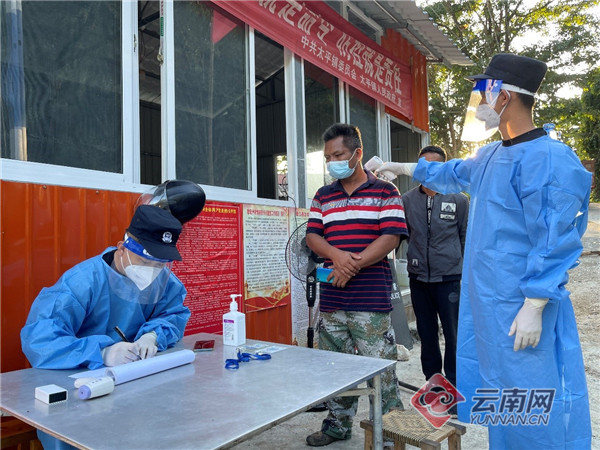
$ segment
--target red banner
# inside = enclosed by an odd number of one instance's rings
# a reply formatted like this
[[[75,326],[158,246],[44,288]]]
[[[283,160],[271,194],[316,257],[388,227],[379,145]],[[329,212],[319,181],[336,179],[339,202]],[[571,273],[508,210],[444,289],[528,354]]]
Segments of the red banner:
[[[291,0],[257,0],[237,1],[215,0],[214,3],[241,20],[288,48],[298,55],[352,86],[408,117],[413,118],[411,73],[409,66],[395,59],[393,55],[363,34],[322,1],[302,2]]]

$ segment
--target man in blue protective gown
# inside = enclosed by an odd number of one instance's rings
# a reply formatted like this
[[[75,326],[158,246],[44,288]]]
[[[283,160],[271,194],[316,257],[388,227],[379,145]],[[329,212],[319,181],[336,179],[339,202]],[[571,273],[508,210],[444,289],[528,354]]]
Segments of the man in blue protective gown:
[[[472,196],[464,258],[457,345],[457,388],[467,401],[458,405],[459,420],[488,425],[490,449],[585,449],[591,447],[591,429],[588,396],[582,354],[572,305],[566,287],[569,269],[575,267],[582,249],[581,238],[586,228],[591,176],[583,167],[576,154],[566,145],[547,136],[544,130],[533,125],[532,114],[534,97],[546,73],[546,64],[533,59],[511,54],[494,55],[484,74],[471,77],[474,87],[465,122],[462,140],[479,141],[490,137],[499,129],[503,139],[481,147],[473,158],[452,160],[445,163],[427,161],[422,157],[418,163],[386,163],[377,171],[388,177],[396,175],[414,175],[414,179],[441,193],[466,191]]]
[[[49,369],[99,368],[103,366],[113,366],[151,357],[178,342],[183,336],[185,327],[190,315],[189,309],[183,304],[186,293],[184,286],[170,270],[172,261],[182,259],[175,245],[182,230],[182,224],[169,212],[156,206],[141,205],[136,210],[123,240],[114,247],[107,248],[102,254],[82,262],[64,273],[54,286],[42,290],[32,305],[27,321],[21,332],[22,349],[33,367]],[[45,448],[73,448],[42,432],[37,433]]]

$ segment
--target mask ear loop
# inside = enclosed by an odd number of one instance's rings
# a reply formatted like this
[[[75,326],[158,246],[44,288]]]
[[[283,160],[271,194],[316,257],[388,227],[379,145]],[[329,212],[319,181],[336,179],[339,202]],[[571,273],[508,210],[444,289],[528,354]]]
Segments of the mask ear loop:
[[[122,271],[123,269],[123,274],[125,274],[125,268],[126,266],[124,264],[123,258],[124,257],[120,256],[121,266]],[[127,255],[129,261],[129,265],[133,265],[131,261],[129,256],[128,249],[124,247],[123,248],[124,250]]]
[[[503,90],[507,95],[508,96],[508,100],[507,102],[502,109],[498,114],[498,115],[500,118],[502,114],[508,105],[512,97],[509,91],[505,90]]]
[[[351,157],[348,161],[349,161],[353,158],[356,153],[356,150],[357,152],[358,148],[356,148],[353,153]],[[357,158],[357,161],[354,167],[353,168],[354,171],[358,165],[359,160]]]
[[[129,251],[127,251],[127,255],[130,267],[131,266],[133,266],[133,262],[132,264],[129,254]],[[125,271],[125,268],[124,269]]]

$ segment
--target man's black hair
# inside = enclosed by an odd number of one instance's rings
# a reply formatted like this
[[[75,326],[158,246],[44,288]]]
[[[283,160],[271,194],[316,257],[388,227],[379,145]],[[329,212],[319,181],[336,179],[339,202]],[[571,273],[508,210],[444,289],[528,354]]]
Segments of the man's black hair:
[[[341,123],[337,123],[332,125],[323,133],[322,138],[325,143],[338,137],[343,136],[343,145],[353,152],[356,148],[363,148],[362,140],[360,131],[358,127],[354,125]]]
[[[533,107],[535,103],[535,97],[527,94],[518,93],[514,92],[511,92],[511,95],[515,95],[519,100],[523,106],[529,110],[533,110]]]
[[[442,157],[444,162],[447,160],[447,155],[446,151],[442,148],[438,146],[429,145],[421,149],[419,156],[420,157],[426,153],[435,153],[441,156]]]

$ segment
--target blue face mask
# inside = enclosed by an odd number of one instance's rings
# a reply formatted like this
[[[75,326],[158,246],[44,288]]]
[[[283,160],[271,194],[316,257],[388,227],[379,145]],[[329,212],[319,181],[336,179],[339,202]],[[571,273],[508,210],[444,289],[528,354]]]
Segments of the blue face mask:
[[[349,168],[349,162],[355,154],[356,149],[349,160],[337,161],[331,161],[327,163],[327,168],[330,175],[334,178],[339,180],[344,179],[350,177],[354,173],[358,160],[354,168]]]

